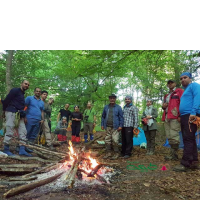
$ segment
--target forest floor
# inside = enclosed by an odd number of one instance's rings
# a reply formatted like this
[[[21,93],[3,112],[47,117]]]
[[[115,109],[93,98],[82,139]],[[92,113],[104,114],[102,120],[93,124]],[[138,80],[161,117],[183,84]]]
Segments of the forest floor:
[[[40,192],[40,187],[33,190],[10,198],[12,200],[75,200],[77,199],[82,200],[94,200],[111,199],[115,200],[120,199],[149,200],[173,200],[180,199],[184,200],[191,199],[200,199],[200,170],[184,172],[175,172],[171,169],[181,161],[170,161],[166,162],[164,158],[169,152],[169,148],[164,147],[160,144],[156,146],[155,155],[149,156],[145,155],[146,151],[145,149],[141,149],[137,146],[134,146],[133,155],[128,159],[119,158],[118,160],[103,160],[104,153],[95,159],[101,162],[116,163],[114,170],[118,172],[111,178],[110,184],[92,185],[85,185],[56,192],[57,191],[49,192]],[[32,163],[29,161],[19,161],[6,158],[8,159],[1,159],[1,164],[26,163]],[[3,199],[2,195],[12,187],[9,186],[1,185],[1,181],[0,182],[0,199]],[[61,152],[65,153],[67,149],[67,145],[66,144],[56,148],[57,152]],[[0,178],[6,180],[9,176],[2,174],[1,173]],[[183,152],[180,149],[179,154],[179,158],[181,158]],[[138,170],[138,166],[143,166],[143,170]],[[154,170],[150,170],[149,166],[154,166]],[[95,134],[103,134],[102,132],[98,132]],[[160,170],[164,167],[167,170]],[[103,151],[99,148],[97,151]],[[1,146],[2,148],[2,141]],[[199,158],[200,160],[200,153]]]

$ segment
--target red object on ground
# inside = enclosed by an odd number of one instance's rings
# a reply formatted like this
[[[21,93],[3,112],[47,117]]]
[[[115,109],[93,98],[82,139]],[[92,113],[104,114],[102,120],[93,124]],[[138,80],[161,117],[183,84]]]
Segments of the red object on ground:
[[[163,171],[167,170],[166,166],[164,166],[160,169]]]

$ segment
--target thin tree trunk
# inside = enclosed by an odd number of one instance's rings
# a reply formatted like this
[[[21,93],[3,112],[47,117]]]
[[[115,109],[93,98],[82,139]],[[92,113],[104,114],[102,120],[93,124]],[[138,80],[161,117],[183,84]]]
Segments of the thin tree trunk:
[[[7,93],[9,93],[9,91],[10,91],[12,87],[11,78],[12,64],[13,57],[14,51],[15,50],[8,50],[8,54],[6,62],[6,85]]]

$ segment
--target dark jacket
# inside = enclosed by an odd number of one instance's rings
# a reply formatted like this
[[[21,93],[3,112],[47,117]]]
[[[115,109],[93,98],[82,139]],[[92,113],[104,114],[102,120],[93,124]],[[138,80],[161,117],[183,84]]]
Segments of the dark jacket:
[[[151,115],[152,117],[154,122],[153,123],[150,127],[149,125],[148,128],[150,130],[157,130],[157,123],[155,118],[159,117],[158,116],[158,113],[156,107],[155,109],[153,106]],[[143,125],[143,130],[146,131],[147,131],[147,125]],[[145,111],[144,110],[142,117],[142,119],[146,117]]]
[[[3,111],[7,111],[15,113],[16,112],[19,110],[23,110],[25,106],[24,92],[20,89],[22,88],[15,88],[11,89],[9,93],[4,100],[2,100],[3,107]]]
[[[118,129],[119,127],[123,127],[123,114],[121,106],[120,106],[116,104],[113,107],[113,127],[114,129]],[[109,109],[109,105],[106,105],[104,108],[102,115],[101,122],[101,126],[105,127],[103,128],[106,129],[106,126],[108,117]]]

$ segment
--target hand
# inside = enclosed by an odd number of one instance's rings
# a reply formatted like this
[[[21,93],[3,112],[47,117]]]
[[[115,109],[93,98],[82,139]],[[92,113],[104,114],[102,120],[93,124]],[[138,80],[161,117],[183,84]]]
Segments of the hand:
[[[189,121],[194,121],[196,118],[196,116],[194,115],[190,115],[189,117]]]
[[[178,116],[177,120],[180,124],[181,121],[181,118],[179,117]]]
[[[41,120],[40,123],[43,124],[44,122],[44,120]]]
[[[27,118],[24,118],[24,123],[27,124]]]
[[[123,130],[122,129],[122,127],[120,127],[116,130],[119,131]]]
[[[105,127],[101,126],[101,130],[104,130],[104,128]]]
[[[151,119],[151,116],[147,116],[147,119]]]
[[[162,107],[165,109],[168,107],[168,103],[163,103]]]
[[[49,121],[51,121],[51,118],[49,118]]]

